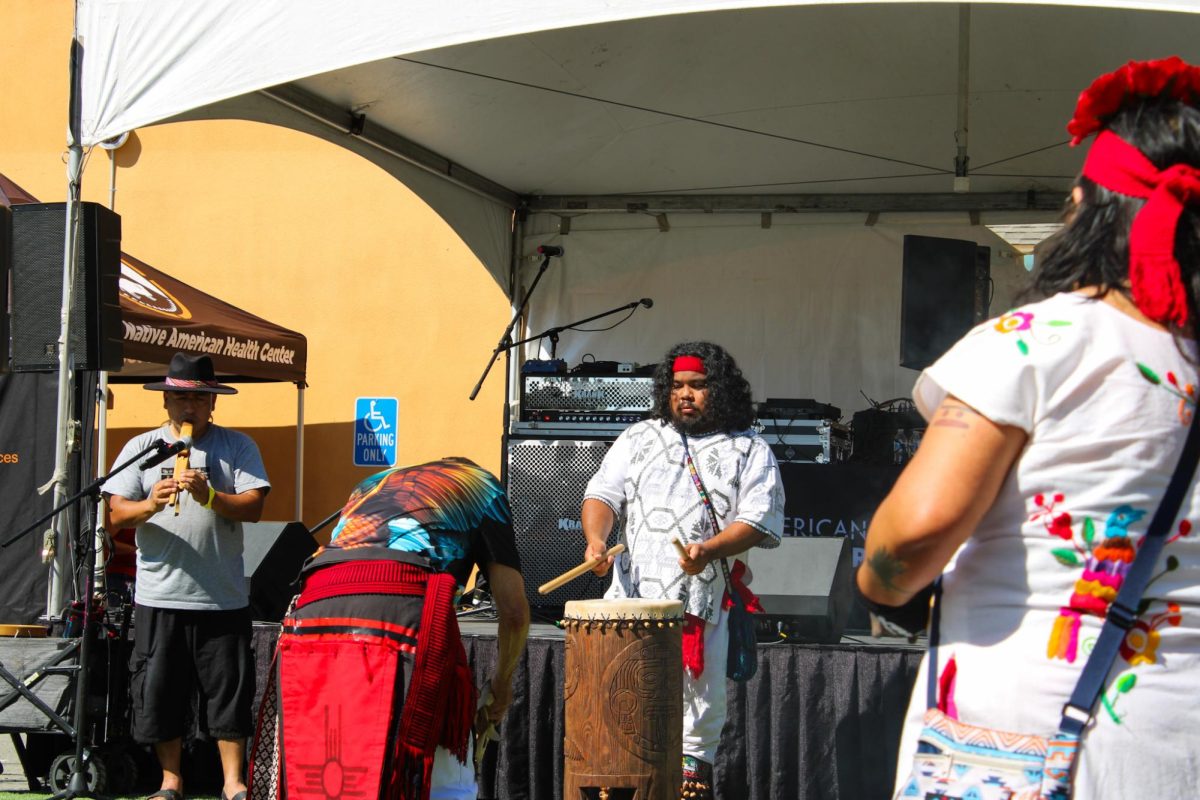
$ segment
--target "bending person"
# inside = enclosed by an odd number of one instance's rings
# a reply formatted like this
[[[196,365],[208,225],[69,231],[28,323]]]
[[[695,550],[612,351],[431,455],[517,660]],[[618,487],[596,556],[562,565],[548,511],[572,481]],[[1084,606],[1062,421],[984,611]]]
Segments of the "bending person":
[[[1133,64],[1099,79],[1082,96],[1068,129],[1078,140],[1099,133],[1072,192],[1064,226],[1040,255],[1033,286],[1045,298],[976,327],[918,378],[913,398],[930,423],[924,441],[869,525],[864,564],[857,573],[858,588],[885,614],[906,602],[943,573],[936,675],[930,677],[928,655],[916,680],[897,769],[897,797],[924,796],[908,773],[927,703],[961,723],[1036,736],[1051,736],[1178,461],[1196,404],[1197,362],[1196,324],[1200,274],[1200,69],[1171,60]],[[1078,749],[1073,797],[1194,797],[1200,778],[1200,740],[1191,732],[1200,710],[1200,541],[1193,530],[1200,517],[1200,496],[1192,484],[1159,563]]]
[[[330,541],[306,566],[293,612],[285,619],[278,652],[278,688],[266,697],[252,767],[252,781],[279,781],[280,797],[301,797],[316,785],[329,796],[348,794],[395,800],[476,797],[469,735],[501,720],[512,702],[512,680],[528,634],[529,614],[507,500],[496,478],[467,459],[449,458],[420,465],[384,471],[365,479],[352,492]],[[460,637],[454,608],[475,565],[486,574],[499,619],[498,659],[481,707]],[[278,737],[261,725],[272,723],[278,710]],[[274,761],[274,744],[282,754],[282,765]]]

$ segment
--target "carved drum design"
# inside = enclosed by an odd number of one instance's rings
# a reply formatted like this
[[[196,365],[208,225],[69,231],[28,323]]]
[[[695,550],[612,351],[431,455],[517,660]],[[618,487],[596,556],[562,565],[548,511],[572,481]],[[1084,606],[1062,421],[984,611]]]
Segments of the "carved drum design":
[[[682,604],[678,601],[624,599],[575,601],[566,603],[564,618],[566,633],[564,700],[565,704],[564,797],[570,800],[599,797],[676,800],[682,779]]]

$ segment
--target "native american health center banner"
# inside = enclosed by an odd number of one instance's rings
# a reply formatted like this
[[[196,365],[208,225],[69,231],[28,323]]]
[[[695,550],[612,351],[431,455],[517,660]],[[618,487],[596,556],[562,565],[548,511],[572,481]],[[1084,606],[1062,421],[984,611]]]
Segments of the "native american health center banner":
[[[305,377],[307,342],[304,336],[263,319],[198,290],[123,253],[119,287],[124,333],[124,354],[127,359],[165,365],[176,351],[210,355],[218,372],[225,374],[301,382]]]

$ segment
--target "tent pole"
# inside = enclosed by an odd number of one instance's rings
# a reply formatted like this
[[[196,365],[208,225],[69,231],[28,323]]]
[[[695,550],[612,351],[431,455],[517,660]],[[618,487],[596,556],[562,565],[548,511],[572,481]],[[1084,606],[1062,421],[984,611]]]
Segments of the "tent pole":
[[[97,407],[96,424],[96,449],[95,478],[106,476],[107,450],[108,371],[99,371],[96,398]],[[114,553],[108,551],[105,546],[106,533],[104,511],[104,502],[101,497],[97,502],[95,510],[95,544],[97,556],[95,567],[95,580],[97,585],[106,587],[105,575],[108,561]],[[115,150],[108,151],[110,165],[109,178],[109,209],[115,212],[115,203],[117,168]]]
[[[305,387],[304,382],[300,380],[297,384],[297,416],[296,439],[295,492],[294,520],[302,521],[303,499],[304,457],[304,409]]]
[[[970,60],[970,21],[971,11],[970,4],[963,3],[959,7],[958,61],[957,108],[957,127],[955,133],[956,145],[954,192],[969,192],[968,152],[969,120]]]
[[[70,345],[70,311],[73,305],[78,216],[83,155],[79,137],[78,92],[81,50],[78,39],[72,38],[69,68],[70,91],[69,112],[67,211],[65,215],[64,254],[58,347],[59,368],[56,423],[55,466],[51,479],[38,490],[42,493],[54,487],[53,507],[61,505],[68,495],[68,464],[73,438],[70,434],[73,378]],[[62,527],[70,522],[65,509],[54,520],[43,541],[43,560],[48,563],[50,570],[47,603],[47,616],[52,619],[58,617],[62,610],[63,577],[57,560],[58,544],[69,542]]]

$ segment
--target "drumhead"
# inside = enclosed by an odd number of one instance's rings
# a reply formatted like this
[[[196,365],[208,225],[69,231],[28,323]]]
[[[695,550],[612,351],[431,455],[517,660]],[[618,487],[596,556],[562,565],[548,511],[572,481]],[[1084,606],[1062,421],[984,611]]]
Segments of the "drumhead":
[[[635,598],[603,599],[569,601],[565,604],[564,619],[586,620],[599,619],[643,620],[666,619],[678,620],[682,618],[683,610],[682,602],[677,600],[655,600]]]

